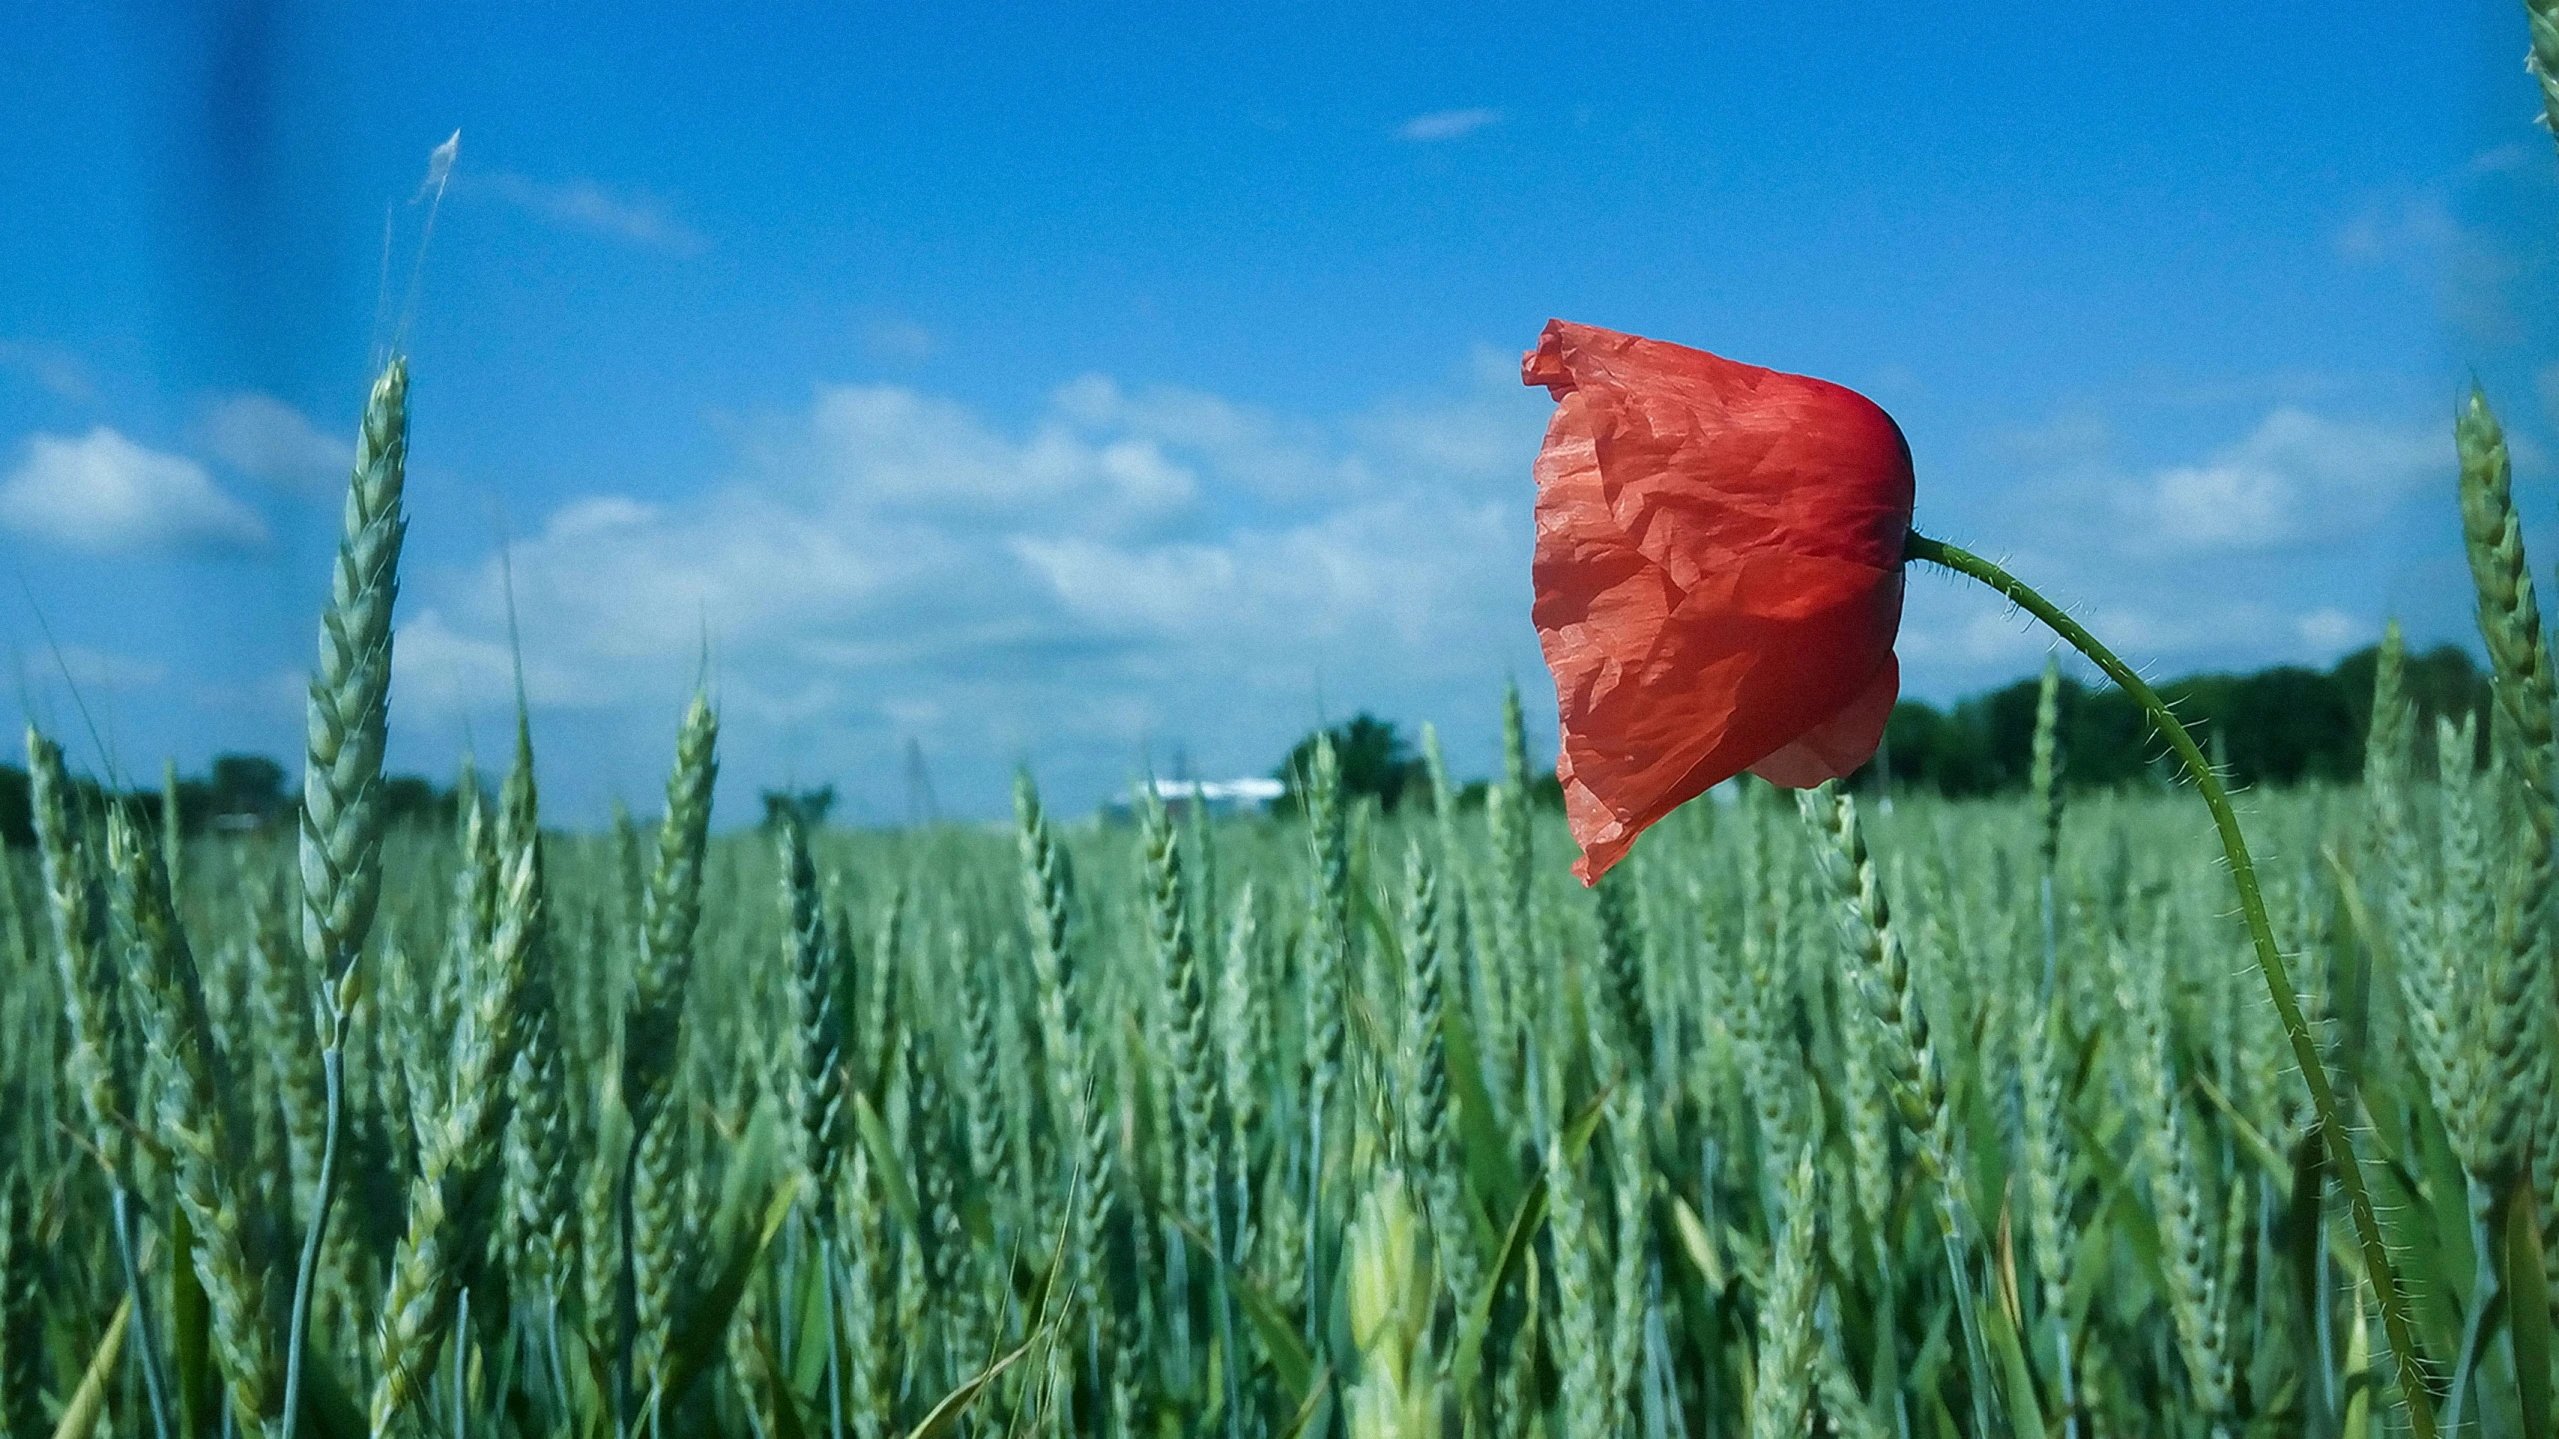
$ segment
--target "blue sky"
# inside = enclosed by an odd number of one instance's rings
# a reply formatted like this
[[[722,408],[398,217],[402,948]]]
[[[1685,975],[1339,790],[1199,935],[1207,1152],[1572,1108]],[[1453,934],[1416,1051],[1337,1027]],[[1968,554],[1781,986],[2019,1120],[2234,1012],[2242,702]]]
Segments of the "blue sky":
[[[1923,526],[2008,558],[2157,672],[2334,659],[2399,615],[2422,642],[2466,633],[2448,420],[2474,374],[2510,424],[2538,556],[2549,561],[2559,392],[2559,153],[2538,125],[2519,6],[1971,7],[1951,18],[1880,6],[1194,7],[660,7],[35,5],[0,52],[0,112],[20,158],[0,178],[0,627],[36,716],[73,728],[68,669],[121,765],[294,750],[347,443],[375,350],[398,338],[414,357],[413,526],[400,613],[392,763],[435,774],[502,737],[508,681],[497,555],[510,547],[548,800],[564,820],[592,820],[617,795],[649,813],[706,642],[727,725],[723,812],[748,819],[757,787],[833,780],[856,819],[903,814],[905,746],[920,744],[947,810],[991,815],[1022,760],[1069,806],[1101,799],[1145,764],[1262,773],[1320,713],[1437,721],[1459,772],[1489,769],[1503,677],[1551,699],[1527,621],[1529,466],[1548,402],[1516,384],[1516,356],[1551,314],[1647,333],[1860,387],[1893,411],[1914,442]],[[1994,602],[1918,578],[1901,647],[1910,693],[1943,700],[2032,671],[2044,644]],[[458,126],[461,155],[419,272],[426,154]]]

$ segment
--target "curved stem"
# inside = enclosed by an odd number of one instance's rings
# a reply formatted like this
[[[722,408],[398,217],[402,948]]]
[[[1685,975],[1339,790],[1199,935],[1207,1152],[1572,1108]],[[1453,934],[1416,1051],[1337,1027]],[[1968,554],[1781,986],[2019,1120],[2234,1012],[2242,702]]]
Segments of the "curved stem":
[[[2284,959],[2275,942],[2251,857],[2223,784],[2182,723],[2144,679],[2061,609],[1994,563],[1955,546],[1914,533],[1906,540],[1905,557],[1938,565],[1984,584],[2038,619],[2095,664],[2143,709],[2191,775],[2215,822],[2262,976],[2312,1098],[2333,1174],[2345,1197],[2367,1271],[2375,1286],[2414,1439],[2436,1439],[2434,1417],[2404,1293],[2400,1287],[2327,1072],[2303,1015]]]
[[[124,1275],[133,1317],[128,1337],[139,1356],[156,1439],[171,1439],[172,1433],[162,1365],[153,1341],[148,1294],[135,1255],[131,1195],[121,1179],[111,1175],[111,1218],[119,1261]],[[182,1265],[189,1261],[181,1254],[175,1260]]]
[[[322,1056],[325,1113],[323,1147],[313,1192],[312,1207],[296,1269],[287,1340],[287,1370],[280,1432],[283,1439],[294,1439],[300,1411],[305,1352],[317,1271],[331,1204],[343,1103],[343,1006],[334,999],[329,1004],[334,1028]]]

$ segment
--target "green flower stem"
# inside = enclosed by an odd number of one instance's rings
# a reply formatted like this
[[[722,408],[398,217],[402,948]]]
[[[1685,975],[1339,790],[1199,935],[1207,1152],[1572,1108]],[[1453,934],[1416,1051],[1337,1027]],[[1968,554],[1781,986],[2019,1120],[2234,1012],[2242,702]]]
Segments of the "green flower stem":
[[[343,1106],[343,1042],[350,1023],[349,977],[336,985],[324,986],[324,1009],[332,1030],[322,1057],[325,1109],[324,1138],[310,1215],[296,1269],[296,1280],[290,1309],[285,1397],[280,1432],[283,1439],[294,1439],[299,1416],[305,1349],[321,1251],[329,1214]]]
[[[2224,786],[2182,723],[2146,681],[2060,608],[1994,563],[1955,546],[1914,533],[1906,539],[1905,558],[1933,563],[1979,582],[2030,613],[2100,667],[2112,681],[2142,707],[2194,779],[2214,819],[2267,988],[2312,1098],[2334,1175],[2345,1195],[2367,1270],[2375,1285],[2411,1431],[2416,1439],[2435,1439],[2436,1429],[2428,1389],[2407,1308],[2334,1093],[2301,1009],[2284,960],[2274,940],[2253,863]]]

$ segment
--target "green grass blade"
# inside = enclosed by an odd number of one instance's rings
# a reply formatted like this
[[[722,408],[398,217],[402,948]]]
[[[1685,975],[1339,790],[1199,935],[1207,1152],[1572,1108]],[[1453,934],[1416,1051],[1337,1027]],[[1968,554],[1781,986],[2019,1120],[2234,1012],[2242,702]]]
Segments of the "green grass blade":
[[[169,1205],[171,1262],[170,1337],[175,1366],[173,1374],[183,1435],[210,1436],[219,1434],[219,1388],[210,1353],[210,1304],[193,1262],[194,1240],[191,1224],[182,1205]]]
[[[672,1412],[680,1405],[694,1380],[725,1353],[725,1332],[748,1284],[796,1201],[799,1181],[795,1178],[784,1181],[767,1202],[760,1224],[749,1241],[739,1245],[728,1258],[713,1286],[697,1300],[679,1330],[658,1377],[657,1391],[662,1412]]]
[[[2549,1439],[2553,1435],[2551,1377],[2552,1353],[2550,1298],[2538,1224],[2538,1207],[2528,1165],[2505,1195],[2505,1238],[2498,1251],[2504,1269],[2499,1282],[2508,1299],[2507,1317],[2525,1436],[2529,1439]]]
[[[1280,1439],[1299,1439],[1323,1433],[1329,1417],[1329,1402],[1332,1389],[1332,1371],[1329,1365],[1316,1375],[1302,1403],[1286,1429],[1281,1432]]]
[[[53,1439],[89,1439],[104,1409],[108,1390],[124,1346],[131,1313],[130,1297],[120,1301],[107,1329],[53,1431]]]
[[[1036,1332],[977,1375],[941,1399],[909,1435],[907,1439],[939,1439],[955,1431],[964,1414],[990,1384],[1017,1363],[1046,1337],[1044,1332]]]
[[[2013,1439],[2045,1439],[2046,1427],[2036,1393],[2033,1376],[2006,1305],[1995,1294],[1977,1306],[1986,1340],[2003,1375],[2002,1394]]]
[[[852,1099],[856,1129],[871,1153],[874,1174],[880,1181],[892,1206],[911,1232],[923,1233],[925,1228],[919,1203],[908,1176],[908,1164],[897,1150],[879,1113],[864,1096],[857,1093]]]

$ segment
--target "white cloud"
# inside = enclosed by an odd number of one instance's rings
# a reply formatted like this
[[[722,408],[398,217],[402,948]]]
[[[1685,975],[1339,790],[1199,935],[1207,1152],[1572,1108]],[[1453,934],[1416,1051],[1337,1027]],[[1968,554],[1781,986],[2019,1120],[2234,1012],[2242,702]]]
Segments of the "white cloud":
[[[266,527],[252,510],[222,491],[196,461],[148,449],[101,425],[79,439],[41,435],[32,439],[20,464],[0,486],[0,525],[73,549],[96,553],[126,553],[150,550],[245,550],[266,544]]]
[[[352,443],[323,433],[294,407],[265,394],[243,393],[219,397],[207,405],[202,422],[203,444],[216,458],[240,472],[289,490],[318,494],[331,494],[345,487],[353,456]]]
[[[1230,532],[1214,540],[1117,545],[1083,538],[1018,537],[1012,546],[1072,618],[1105,633],[1178,644],[1205,657],[1237,646],[1266,654],[1291,649],[1312,653],[1332,644],[1367,645],[1386,635],[1421,663],[1435,641],[1465,642],[1482,617],[1468,611],[1509,588],[1487,558],[1521,546],[1526,529],[1500,505],[1469,505],[1408,494],[1384,504],[1349,508],[1282,528]]]
[[[1092,375],[1062,386],[1028,425],[1003,428],[969,406],[902,386],[819,385],[801,412],[749,427],[729,477],[695,498],[662,504],[603,494],[558,509],[511,556],[534,704],[618,716],[652,736],[710,645],[737,772],[769,783],[779,755],[815,745],[838,766],[862,758],[894,775],[904,740],[918,735],[961,783],[998,783],[1014,756],[1064,753],[1069,779],[1115,788],[1145,745],[1184,743],[1201,766],[1264,770],[1325,702],[1452,719],[1452,692],[1488,723],[1500,674],[1535,659],[1527,617],[1528,471],[1544,397],[1517,390],[1402,406],[1335,423],[1290,419],[1192,390],[1129,387]],[[394,653],[404,705],[450,712],[503,705],[511,680],[496,562],[417,579]],[[1470,423],[1525,437],[1498,489],[1484,478],[1495,457]]]
[[[1248,494],[1261,502],[1298,503],[1321,495],[1337,499],[1361,483],[1362,475],[1340,452],[1328,452],[1337,439],[1312,422],[1286,418],[1202,392],[1171,386],[1152,386],[1131,393],[1107,375],[1085,375],[1059,387],[1050,397],[1054,415],[1078,433],[1089,436],[1113,433],[1143,435],[1178,452],[1191,453],[1217,474],[1227,495]]]
[[[2259,550],[2354,532],[2380,521],[2391,505],[2444,473],[2449,445],[2437,434],[2325,418],[2293,407],[2280,407],[2268,413],[2250,434],[2197,463],[2162,467],[2143,479],[2121,498],[2126,538],[2137,549],[2169,551]]]
[[[490,176],[486,182],[499,199],[548,221],[641,246],[677,254],[689,254],[704,249],[708,241],[697,231],[672,215],[664,201],[648,195],[620,193],[588,178],[546,183],[503,170]]]
[[[2077,406],[2040,425],[1984,433],[1978,445],[1983,461],[2014,476],[2012,485],[1922,487],[1921,529],[1972,548],[2036,586],[2153,677],[2294,663],[2324,666],[2377,637],[2383,616],[2440,587],[2414,579],[2412,549],[2456,530],[2448,426],[2422,418],[2413,396],[2361,414],[2270,400],[2268,385],[2223,383],[2212,403],[2146,386],[2140,400]],[[2053,643],[2043,628],[1989,591],[1921,565],[1913,572],[1898,649],[1914,692],[1937,700],[1964,696],[2028,672]],[[2125,438],[2165,426],[2191,436],[2170,463],[2133,466],[2119,452]],[[2217,444],[2195,412],[2208,408],[2223,417]],[[2455,548],[2451,581],[2468,591]]]
[[[1430,112],[1414,117],[1399,127],[1396,133],[1399,139],[1416,143],[1433,143],[1455,140],[1500,123],[1503,118],[1502,111],[1488,108],[1465,108]]]
[[[430,606],[403,618],[396,629],[393,664],[404,702],[435,712],[459,712],[496,697],[512,696],[517,661],[503,634],[467,634],[455,628],[441,611]],[[545,655],[528,656],[523,673],[529,703],[553,706],[573,705],[577,698],[574,681]]]
[[[1167,435],[1135,425],[1107,427],[1117,432],[1096,436],[1052,420],[1018,443],[995,431],[963,405],[898,386],[821,385],[803,435],[784,437],[776,453],[797,449],[805,484],[841,503],[885,511],[937,515],[964,513],[1024,516],[1057,505],[1072,504],[1086,523],[1137,524],[1189,501],[1197,479],[1189,467],[1166,454]]]
[[[290,736],[306,720],[310,677],[308,670],[280,668],[244,677],[201,680],[192,687],[195,697],[210,710],[276,727],[272,732]]]

